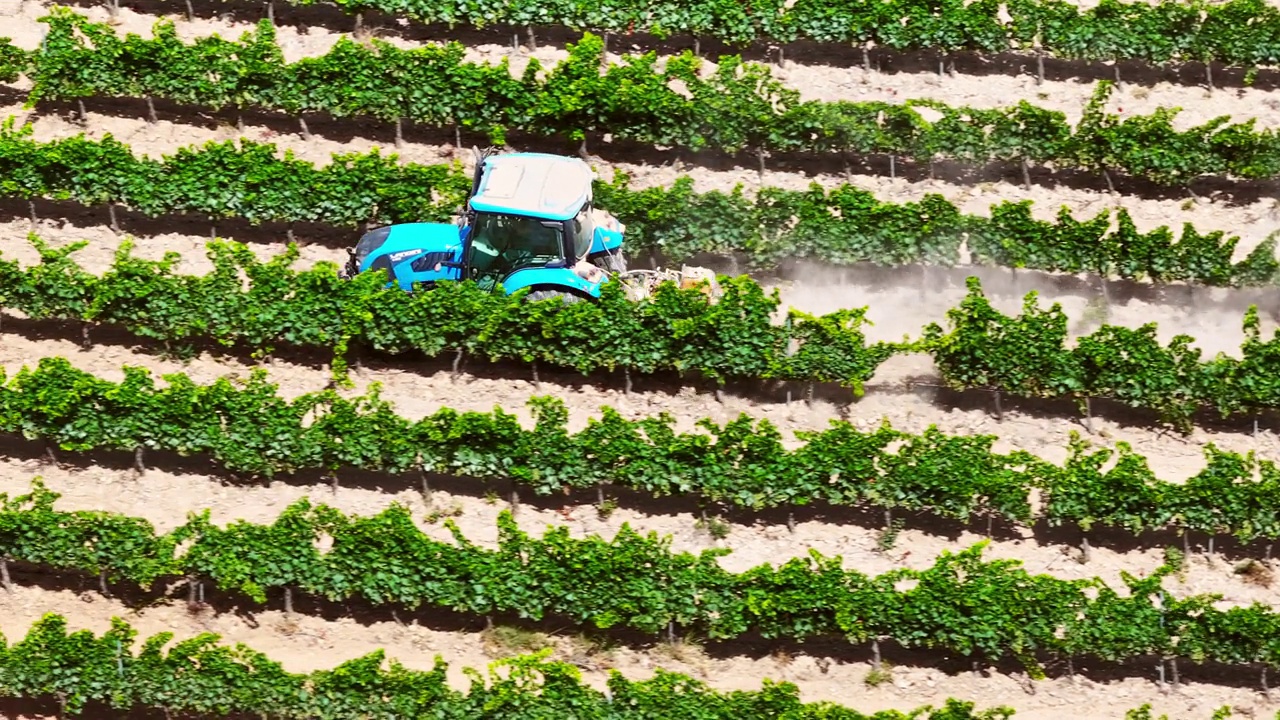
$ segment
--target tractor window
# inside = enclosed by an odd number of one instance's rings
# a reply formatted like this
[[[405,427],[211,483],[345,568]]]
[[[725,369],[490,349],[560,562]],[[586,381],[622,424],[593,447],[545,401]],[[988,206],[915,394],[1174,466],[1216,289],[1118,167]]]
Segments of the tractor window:
[[[586,258],[590,251],[594,235],[594,225],[591,205],[588,201],[572,222],[574,237],[574,250],[575,258],[579,260]]]
[[[519,216],[488,213],[482,213],[477,216],[472,233],[472,248],[469,259],[469,266],[481,275],[493,275],[500,278],[519,268],[540,265],[563,258],[562,241],[562,231],[556,227],[548,227],[539,219]]]

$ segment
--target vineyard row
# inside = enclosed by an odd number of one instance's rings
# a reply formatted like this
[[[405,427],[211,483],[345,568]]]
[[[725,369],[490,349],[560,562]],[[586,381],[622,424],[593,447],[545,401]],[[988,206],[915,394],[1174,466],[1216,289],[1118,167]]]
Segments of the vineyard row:
[[[484,28],[500,23],[512,26],[553,25],[625,35],[644,31],[663,38],[677,32],[741,45],[754,41],[787,43],[799,40],[947,53],[966,50],[994,53],[1020,51],[1067,59],[1094,60],[1138,60],[1153,63],[1177,61],[1211,61],[1248,67],[1275,64],[1280,56],[1280,11],[1260,0],[1230,0],[1221,4],[1187,0],[1162,0],[1156,3],[1106,1],[1087,9],[1063,0],[1014,0],[1004,3],[988,0],[966,3],[961,0],[840,0],[760,0],[748,6],[729,0],[711,0],[694,4],[671,0],[629,0],[604,4],[575,0],[530,0],[516,6],[496,0],[447,5],[427,0],[337,0],[331,4],[355,16],[373,10],[430,24]],[[316,0],[286,0],[295,5],[321,4]]]
[[[943,552],[927,570],[896,569],[874,577],[843,568],[841,559],[813,552],[776,566],[764,564],[738,574],[725,570],[717,562],[729,549],[673,553],[669,538],[639,534],[626,525],[610,541],[597,536],[575,539],[564,526],[548,528],[540,540],[520,530],[507,510],[498,517],[499,548],[490,551],[467,540],[450,518],[445,520],[453,542],[436,540],[421,532],[404,506],[394,505],[374,516],[349,516],[331,507],[298,500],[269,525],[238,521],[216,528],[205,511],[163,536],[142,519],[95,511],[59,512],[51,507],[57,495],[37,483],[32,493],[11,499],[0,494],[0,554],[42,567],[100,574],[103,580],[126,581],[148,588],[161,578],[185,577],[195,597],[204,581],[263,605],[268,593],[283,594],[289,611],[294,590],[340,602],[358,599],[376,605],[440,609],[476,616],[510,616],[537,621],[551,619],[599,629],[625,629],[654,636],[684,632],[719,641],[750,634],[772,640],[841,636],[854,645],[891,640],[904,647],[930,649],[994,663],[1015,658],[1034,678],[1044,677],[1043,663],[1085,658],[1116,662],[1146,657],[1280,668],[1280,615],[1264,604],[1217,609],[1218,595],[1174,597],[1160,583],[1179,568],[1168,562],[1148,577],[1121,576],[1127,586],[1122,593],[1098,579],[1066,580],[1028,573],[1016,560],[983,560],[984,542],[958,553]]]
[[[50,27],[40,49],[28,55],[12,47],[0,49],[12,76],[25,69],[34,83],[29,100],[75,100],[93,96],[159,98],[210,107],[259,108],[291,114],[322,111],[338,117],[367,117],[484,132],[499,146],[512,131],[585,140],[587,133],[695,151],[709,149],[755,156],[763,169],[766,157],[775,153],[832,154],[838,156],[890,155],[925,164],[945,160],[967,163],[1020,162],[1024,166],[1076,167],[1108,176],[1112,171],[1170,186],[1183,186],[1204,175],[1252,180],[1280,178],[1280,134],[1223,116],[1181,132],[1173,127],[1177,109],[1162,108],[1147,116],[1125,116],[1104,110],[1113,84],[1101,81],[1074,128],[1063,114],[1026,103],[998,110],[951,106],[928,99],[902,103],[800,101],[799,93],[772,77],[767,67],[723,56],[713,73],[700,73],[700,62],[689,53],[669,60],[659,69],[657,55],[630,56],[601,72],[603,45],[598,37],[586,35],[557,66],[545,70],[533,59],[520,78],[513,77],[504,61],[496,65],[466,62],[461,44],[405,49],[377,40],[368,46],[345,37],[325,55],[286,64],[269,21],[233,42],[214,35],[184,44],[170,21],[158,21],[154,38],[118,37],[113,27],[57,7],[45,20]]]
[[[115,384],[74,368],[63,358],[46,358],[5,382],[0,371],[0,432],[39,439],[68,451],[114,450],[134,453],[137,470],[144,471],[147,450],[208,458],[231,472],[260,476],[311,470],[333,474],[344,468],[405,474],[434,473],[481,479],[509,479],[541,496],[596,488],[600,498],[609,486],[656,496],[681,496],[754,510],[779,506],[790,510],[816,502],[850,506],[926,512],[967,523],[987,517],[1027,525],[1038,521],[1079,527],[1086,535],[1096,524],[1138,533],[1168,529],[1232,535],[1244,543],[1280,538],[1280,471],[1273,462],[1208,446],[1206,467],[1183,484],[1159,481],[1144,458],[1122,442],[1115,450],[1098,449],[1073,436],[1066,461],[1059,466],[1023,452],[993,453],[994,435],[950,436],[933,427],[918,435],[896,431],[887,424],[865,432],[844,421],[833,421],[827,430],[796,432],[803,445],[789,451],[773,424],[743,415],[721,426],[706,418],[697,422],[700,432],[677,434],[667,414],[630,421],[608,406],[581,431],[570,434],[565,404],[543,396],[529,402],[536,425],[526,431],[515,416],[501,411],[460,413],[446,407],[416,422],[401,417],[375,388],[364,396],[343,397],[328,389],[285,401],[260,370],[241,382],[224,378],[203,387],[181,374],[164,375],[168,387],[158,388],[147,370],[126,366],[123,381]],[[1032,511],[1031,494],[1038,493],[1039,509]]]
[[[545,654],[511,658],[493,663],[486,676],[468,667],[469,693],[458,692],[447,685],[447,665],[439,658],[429,672],[409,669],[378,651],[328,669],[305,674],[287,672],[268,656],[243,645],[225,646],[211,632],[176,641],[169,631],[149,637],[135,647],[139,633],[123,619],[112,618],[111,629],[98,638],[88,631],[69,632],[65,617],[47,614],[30,628],[22,640],[7,646],[0,637],[0,696],[57,700],[61,717],[82,715],[91,702],[120,711],[148,708],[163,710],[166,717],[253,717],[307,720],[353,720],[409,718],[514,720],[533,717],[569,717],[585,720],[650,720],[669,716],[705,720],[1006,720],[1014,714],[1007,707],[976,712],[972,703],[949,700],[940,709],[923,708],[912,713],[885,711],[867,715],[830,703],[802,703],[795,685],[766,681],[761,691],[720,693],[692,678],[658,669],[652,679],[632,682],[613,670],[606,691],[595,690],[581,680],[581,673],[571,664],[546,660]]]
[[[215,271],[203,276],[175,274],[176,252],[159,261],[134,258],[127,240],[104,275],[89,274],[70,258],[85,242],[53,250],[34,237],[43,262],[23,269],[17,262],[0,260],[0,305],[38,319],[59,319],[120,326],[138,337],[161,341],[173,352],[209,341],[266,355],[279,345],[332,348],[334,379],[347,382],[347,358],[352,346],[388,353],[454,354],[455,366],[466,356],[572,368],[582,373],[622,370],[629,390],[634,373],[691,373],[715,380],[770,380],[843,384],[857,396],[881,363],[896,353],[921,352],[931,355],[945,382],[956,389],[983,389],[1018,397],[1074,399],[1087,414],[1095,397],[1154,412],[1162,420],[1186,431],[1196,410],[1209,408],[1224,416],[1254,415],[1280,408],[1280,383],[1273,372],[1280,357],[1280,333],[1265,341],[1256,308],[1245,312],[1241,358],[1220,355],[1205,361],[1189,336],[1179,335],[1163,346],[1153,322],[1136,329],[1105,325],[1069,345],[1068,319],[1058,304],[1040,309],[1035,292],[1026,297],[1021,315],[1008,317],[991,306],[974,277],[961,304],[947,311],[947,328],[932,323],[917,340],[868,343],[863,329],[867,308],[845,309],[816,317],[790,308],[782,324],[772,322],[780,303],[777,291],[767,295],[750,277],[720,278],[724,296],[713,300],[699,289],[662,284],[650,299],[630,301],[618,283],[605,284],[599,303],[524,302],[523,296],[487,292],[470,283],[442,283],[430,292],[407,293],[387,286],[382,271],[340,280],[332,263],[322,262],[305,271],[292,270],[296,246],[264,263],[243,245],[212,241],[208,247]]]
[[[1203,233],[1186,223],[1176,241],[1167,226],[1139,233],[1127,211],[1107,212],[1079,221],[1064,208],[1052,223],[1033,219],[1030,202],[995,204],[989,217],[965,215],[939,195],[927,195],[920,203],[879,203],[871,193],[846,184],[827,191],[814,184],[807,192],[764,187],[751,199],[741,193],[693,192],[691,178],[681,177],[669,188],[630,189],[627,176],[620,174],[611,183],[596,182],[595,200],[627,225],[627,251],[636,257],[653,251],[676,263],[701,253],[745,254],[756,268],[807,257],[841,266],[865,261],[889,266],[910,263],[953,265],[960,261],[963,246],[977,264],[1224,286],[1275,285],[1280,279],[1273,238],[1262,242],[1240,262],[1232,262],[1238,239],[1217,231]],[[107,204],[114,222],[117,204],[149,216],[188,214],[211,219],[242,218],[252,222],[316,222],[351,228],[364,223],[449,221],[464,203],[471,181],[458,166],[403,164],[378,153],[338,155],[322,168],[286,155],[280,158],[274,145],[242,141],[183,148],[160,160],[136,157],[128,146],[110,137],[95,141],[81,137],[35,142],[30,126],[0,130],[0,196],[73,200],[89,206]]]

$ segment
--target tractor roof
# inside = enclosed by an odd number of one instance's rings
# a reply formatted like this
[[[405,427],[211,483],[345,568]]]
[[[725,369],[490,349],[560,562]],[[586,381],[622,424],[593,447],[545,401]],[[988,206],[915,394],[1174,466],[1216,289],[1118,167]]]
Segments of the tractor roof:
[[[470,200],[471,209],[482,212],[518,214],[552,220],[566,220],[572,218],[590,197],[593,173],[588,165],[580,159],[556,155],[535,153],[512,153],[485,158],[485,171],[476,194]]]

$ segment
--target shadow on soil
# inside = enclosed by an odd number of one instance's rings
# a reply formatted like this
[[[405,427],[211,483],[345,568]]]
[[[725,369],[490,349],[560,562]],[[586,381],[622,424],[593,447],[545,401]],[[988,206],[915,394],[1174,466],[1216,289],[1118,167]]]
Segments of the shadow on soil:
[[[52,718],[75,717],[91,718],[95,720],[173,720],[177,718],[188,718],[213,717],[213,715],[202,715],[179,713],[167,713],[161,708],[136,707],[126,710],[112,707],[107,704],[95,701],[87,702],[81,712],[77,715],[62,713],[57,699],[47,696],[42,696],[35,698],[0,698],[0,717],[16,720],[29,720],[35,718]],[[215,716],[223,720],[262,720],[262,716],[253,714],[219,713]]]

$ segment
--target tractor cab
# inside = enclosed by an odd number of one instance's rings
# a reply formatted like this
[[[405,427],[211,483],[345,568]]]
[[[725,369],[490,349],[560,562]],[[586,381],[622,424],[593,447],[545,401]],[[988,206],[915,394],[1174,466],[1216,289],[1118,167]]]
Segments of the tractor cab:
[[[383,227],[366,233],[351,253],[347,274],[385,267],[394,282],[409,291],[417,282],[429,286],[440,280],[472,279],[485,289],[500,286],[508,293],[531,287],[531,299],[559,296],[569,301],[597,297],[609,274],[626,270],[621,251],[624,228],[616,219],[592,206],[592,182],[594,175],[586,163],[576,158],[545,154],[517,153],[479,156],[468,203],[457,224],[411,223]]]

